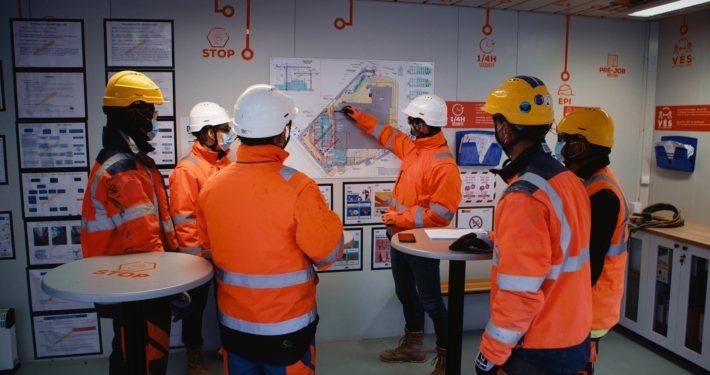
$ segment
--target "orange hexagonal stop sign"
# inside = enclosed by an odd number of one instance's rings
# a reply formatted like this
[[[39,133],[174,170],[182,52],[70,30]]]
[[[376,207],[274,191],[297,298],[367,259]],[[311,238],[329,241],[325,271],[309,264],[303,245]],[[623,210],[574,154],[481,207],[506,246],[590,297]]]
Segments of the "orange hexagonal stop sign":
[[[135,272],[151,270],[156,268],[157,264],[153,262],[130,262],[132,263],[121,264],[118,269],[122,271],[126,271]]]
[[[229,36],[225,28],[221,27],[212,27],[207,35],[207,39],[210,44],[213,48],[224,48],[229,40]]]

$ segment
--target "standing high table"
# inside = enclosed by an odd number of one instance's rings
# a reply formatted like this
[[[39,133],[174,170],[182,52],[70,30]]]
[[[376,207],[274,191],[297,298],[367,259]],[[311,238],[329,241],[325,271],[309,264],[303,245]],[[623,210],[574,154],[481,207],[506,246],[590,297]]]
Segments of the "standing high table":
[[[404,253],[416,256],[435,259],[449,260],[449,285],[448,308],[448,336],[446,366],[446,375],[461,375],[461,361],[464,299],[465,269],[466,261],[492,260],[492,254],[476,254],[448,250],[454,240],[431,240],[424,229],[413,229],[399,233],[411,233],[417,238],[415,243],[404,243],[399,241],[398,235],[392,236],[391,245],[394,249]]]
[[[147,364],[145,348],[147,340],[147,329],[143,314],[144,310],[143,301],[173,295],[203,285],[213,277],[213,267],[206,259],[192,255],[179,253],[159,252],[144,252],[118,255],[92,257],[65,264],[52,270],[45,275],[42,281],[42,290],[49,294],[66,300],[86,302],[109,303],[122,303],[125,323],[125,352],[128,374],[135,375],[146,374]]]

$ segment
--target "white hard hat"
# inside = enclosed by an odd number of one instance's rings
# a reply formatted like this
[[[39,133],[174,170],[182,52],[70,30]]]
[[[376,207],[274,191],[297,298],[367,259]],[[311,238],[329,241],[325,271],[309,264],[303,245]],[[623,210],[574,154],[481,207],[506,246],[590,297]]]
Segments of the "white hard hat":
[[[444,127],[447,122],[447,106],[445,101],[439,96],[432,94],[426,94],[417,97],[408,104],[406,108],[402,109],[402,112],[413,118],[420,118],[424,120],[428,126],[437,127]]]
[[[189,124],[187,128],[188,133],[198,132],[205,126],[216,126],[231,122],[233,119],[229,117],[227,110],[216,103],[210,102],[201,102],[192,107],[189,117]]]
[[[288,96],[275,87],[267,84],[258,84],[249,87],[244,92],[237,100],[234,107],[234,122],[238,136],[248,138],[264,138],[277,135],[282,133],[287,123],[293,119],[298,114],[298,110],[295,106],[293,100]]]

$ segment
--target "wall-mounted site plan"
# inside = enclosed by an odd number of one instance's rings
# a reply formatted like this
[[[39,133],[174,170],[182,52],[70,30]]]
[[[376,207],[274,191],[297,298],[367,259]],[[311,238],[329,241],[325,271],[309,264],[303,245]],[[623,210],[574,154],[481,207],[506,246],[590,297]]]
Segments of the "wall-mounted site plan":
[[[400,162],[398,158],[357,127],[353,121],[340,110],[347,105],[352,105],[386,123],[408,133],[407,116],[400,111],[413,99],[422,94],[433,93],[434,85],[434,63],[416,62],[374,61],[282,58],[271,58],[270,71],[270,80],[272,84],[292,97],[300,111],[292,126],[291,141],[286,149],[292,154],[284,163],[314,178],[333,177],[337,178],[358,177],[390,177],[396,175]]]

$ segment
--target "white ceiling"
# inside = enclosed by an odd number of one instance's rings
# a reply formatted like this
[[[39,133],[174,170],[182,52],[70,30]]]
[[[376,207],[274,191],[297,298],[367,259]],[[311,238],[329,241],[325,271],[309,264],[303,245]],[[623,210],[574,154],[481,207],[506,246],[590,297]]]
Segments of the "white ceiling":
[[[552,13],[578,15],[594,17],[640,20],[655,20],[684,14],[703,9],[710,9],[710,3],[684,9],[680,11],[668,13],[648,18],[629,17],[628,14],[649,4],[659,5],[673,1],[639,0],[522,0],[359,0],[363,1],[375,1],[428,4],[435,5],[471,7]],[[622,4],[633,4],[628,6]]]

